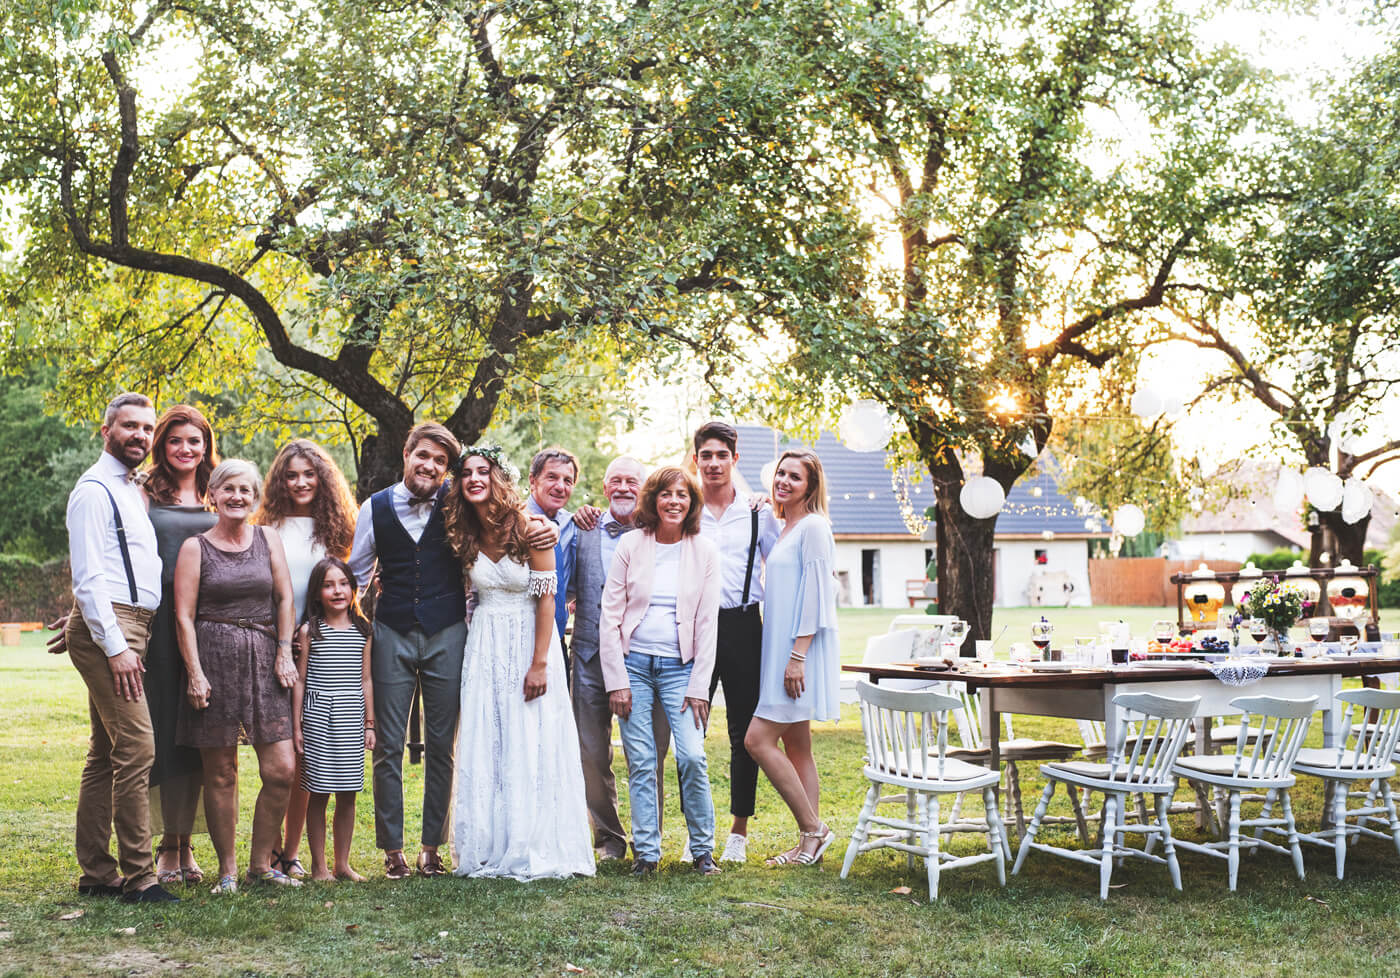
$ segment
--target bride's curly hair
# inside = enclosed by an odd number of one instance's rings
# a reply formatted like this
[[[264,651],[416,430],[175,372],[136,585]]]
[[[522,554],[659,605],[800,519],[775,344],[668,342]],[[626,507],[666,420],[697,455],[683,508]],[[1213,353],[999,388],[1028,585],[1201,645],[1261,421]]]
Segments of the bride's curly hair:
[[[529,546],[526,540],[527,518],[519,491],[494,455],[476,455],[469,449],[463,453],[458,471],[443,503],[444,524],[449,543],[461,562],[464,571],[470,571],[480,551],[480,541],[490,527],[498,531],[505,537],[505,553],[510,558],[523,563],[529,559]],[[459,473],[471,458],[481,458],[488,462],[490,494],[484,505],[479,508],[463,497],[465,478]]]

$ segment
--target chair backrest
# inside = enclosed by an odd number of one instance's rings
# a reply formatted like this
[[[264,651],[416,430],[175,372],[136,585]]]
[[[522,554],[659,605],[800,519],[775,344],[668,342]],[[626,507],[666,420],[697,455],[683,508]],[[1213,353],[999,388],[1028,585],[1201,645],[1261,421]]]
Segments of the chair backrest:
[[[1400,690],[1360,689],[1341,693],[1336,697],[1339,703],[1347,704],[1340,736],[1337,743],[1337,766],[1353,771],[1368,771],[1390,766],[1400,730]]]
[[[860,705],[868,766],[882,772],[923,780],[942,780],[946,761],[948,712],[960,707],[959,698],[931,689],[913,691],[888,689],[863,680],[856,685]]]
[[[1179,755],[1187,734],[1190,720],[1195,714],[1201,698],[1172,698],[1149,693],[1126,693],[1115,696],[1113,701],[1116,707],[1125,711],[1127,722],[1120,724],[1117,749],[1110,753],[1110,778],[1132,784],[1160,786],[1171,782],[1171,768]],[[1127,749],[1129,742],[1129,727],[1133,720],[1133,713],[1141,716],[1140,726],[1131,740],[1131,750]]]
[[[1087,749],[1102,748],[1106,746],[1105,726],[1104,721],[1080,719],[1076,721],[1084,747]]]
[[[868,665],[895,664],[910,665],[916,643],[919,637],[918,632],[913,630],[903,630],[877,634],[868,639],[861,663]],[[881,681],[884,688],[915,690],[928,688],[932,683],[921,680],[895,680],[887,679]]]
[[[1265,779],[1275,779],[1287,776],[1305,739],[1318,700],[1315,696],[1297,700],[1263,696],[1235,698],[1230,705],[1242,711],[1233,759],[1234,776]]]

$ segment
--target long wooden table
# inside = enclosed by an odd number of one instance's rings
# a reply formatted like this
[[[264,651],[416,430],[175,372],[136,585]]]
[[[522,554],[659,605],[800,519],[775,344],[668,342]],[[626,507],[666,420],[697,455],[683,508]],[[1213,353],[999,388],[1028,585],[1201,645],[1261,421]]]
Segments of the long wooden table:
[[[1332,707],[1344,679],[1400,672],[1400,658],[1331,657],[1271,663],[1267,676],[1243,686],[1230,686],[1215,678],[1205,665],[1186,664],[1169,668],[1140,666],[1088,667],[1052,672],[1014,671],[1000,669],[923,667],[913,664],[843,665],[843,671],[865,674],[876,683],[884,679],[963,683],[979,692],[982,733],[993,768],[1000,769],[1001,714],[1005,713],[1103,721],[1109,751],[1120,743],[1121,712],[1113,707],[1113,698],[1122,693],[1147,692],[1182,698],[1199,696],[1198,718],[1238,714],[1229,702],[1241,696],[1266,695],[1287,698],[1316,696],[1322,720],[1323,746],[1335,746],[1337,733]],[[1205,753],[1210,729],[1205,721],[1196,724],[1197,751]]]

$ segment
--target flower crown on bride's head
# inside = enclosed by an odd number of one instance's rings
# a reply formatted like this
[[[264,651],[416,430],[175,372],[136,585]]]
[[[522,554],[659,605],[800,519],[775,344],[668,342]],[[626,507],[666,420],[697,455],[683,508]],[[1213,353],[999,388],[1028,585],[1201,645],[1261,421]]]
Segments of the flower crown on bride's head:
[[[459,473],[467,458],[475,455],[486,459],[504,472],[512,484],[518,483],[520,475],[519,469],[505,456],[503,448],[499,445],[487,443],[465,449],[459,459],[457,467]]]

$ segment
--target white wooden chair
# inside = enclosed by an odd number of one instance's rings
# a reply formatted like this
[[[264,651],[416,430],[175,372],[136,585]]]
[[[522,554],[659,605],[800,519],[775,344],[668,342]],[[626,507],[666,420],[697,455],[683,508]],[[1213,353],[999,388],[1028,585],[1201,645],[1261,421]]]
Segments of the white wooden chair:
[[[1067,761],[1079,754],[1080,746],[1068,743],[1015,737],[1012,714],[1002,713],[1005,737],[999,741],[1000,758],[1004,768],[1008,792],[1011,797],[1018,837],[1024,835],[1026,826],[1017,762]],[[949,756],[982,764],[990,759],[990,747],[985,744],[981,723],[980,696],[961,683],[949,683],[946,691],[960,700],[960,707],[955,713],[961,747],[949,749]],[[1077,792],[1069,792],[1075,816],[1046,816],[1045,823],[1075,822],[1085,845],[1089,844],[1087,824]],[[954,803],[954,817],[961,813],[961,797]]]
[[[1180,757],[1172,769],[1175,776],[1210,786],[1227,797],[1227,831],[1223,840],[1203,844],[1177,839],[1176,846],[1227,860],[1229,891],[1236,890],[1240,849],[1265,848],[1291,855],[1298,878],[1305,878],[1302,856],[1289,793],[1297,780],[1291,769],[1306,736],[1316,703],[1316,697],[1294,700],[1262,696],[1237,698],[1230,704],[1241,711],[1233,754],[1211,754]],[[1258,818],[1241,820],[1241,802],[1264,791],[1265,806]],[[1279,831],[1287,838],[1287,848],[1263,839],[1264,831]],[[1282,818],[1269,818],[1269,807],[1276,798],[1281,804]],[[1255,829],[1253,839],[1242,835],[1243,829]]]
[[[1330,792],[1332,811],[1329,826],[1314,833],[1303,833],[1299,837],[1313,844],[1333,848],[1337,878],[1343,878],[1348,843],[1357,841],[1361,835],[1391,839],[1400,851],[1400,823],[1388,781],[1396,772],[1395,748],[1400,732],[1400,691],[1365,689],[1343,692],[1336,697],[1345,713],[1336,747],[1301,749],[1292,767],[1292,772],[1321,778]],[[1367,786],[1366,799],[1360,808],[1348,808],[1354,789],[1363,784]],[[1370,823],[1385,824],[1385,832],[1370,827]],[[1378,793],[1381,804],[1373,804]]]
[[[891,690],[863,681],[857,684],[866,748],[864,773],[871,783],[845,856],[840,876],[846,878],[857,855],[887,847],[925,858],[930,899],[937,899],[941,871],[992,860],[995,864],[999,883],[1005,885],[1004,829],[993,790],[1000,779],[997,772],[947,756],[948,711],[959,707],[958,699],[933,690],[915,691]],[[971,790],[981,790],[987,814],[986,829],[988,852],[958,857],[942,849],[939,796]],[[884,785],[896,787],[915,800],[915,816],[906,820],[876,814]],[[894,831],[872,834],[870,826],[883,826]]]
[[[1167,865],[1174,889],[1181,890],[1180,874],[1168,817],[1169,802],[1176,786],[1172,771],[1188,732],[1188,723],[1199,703],[1199,696],[1181,700],[1142,692],[1115,696],[1114,707],[1141,716],[1137,738],[1130,745],[1125,741],[1107,757],[1108,764],[1083,761],[1046,764],[1039,769],[1048,782],[1020,846],[1013,873],[1018,873],[1032,848],[1095,865],[1100,869],[1100,899],[1107,899],[1114,862],[1121,857],[1132,856]],[[1057,784],[1105,794],[1101,826],[1102,843],[1095,850],[1070,850],[1035,841]],[[1130,823],[1122,819],[1130,795],[1152,795],[1156,814],[1156,820]],[[1144,849],[1127,848],[1122,841],[1128,831],[1144,834]],[[1165,856],[1152,855],[1147,845],[1161,835]]]

